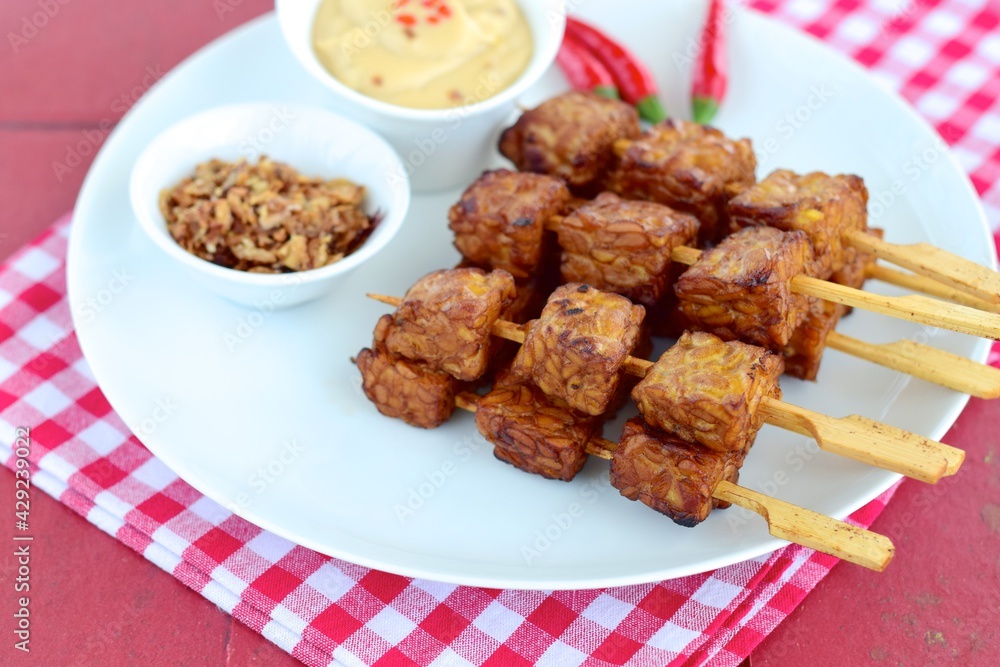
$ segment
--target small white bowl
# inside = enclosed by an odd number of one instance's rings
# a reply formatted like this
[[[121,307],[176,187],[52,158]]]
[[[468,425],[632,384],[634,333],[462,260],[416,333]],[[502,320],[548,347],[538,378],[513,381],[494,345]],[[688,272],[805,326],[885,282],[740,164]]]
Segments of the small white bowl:
[[[400,107],[371,98],[344,85],[323,67],[311,46],[314,18],[321,0],[276,0],[277,14],[286,43],[301,65],[319,82],[332,92],[329,105],[338,112],[371,126],[385,136],[402,157],[414,191],[431,191],[447,189],[467,184],[481,171],[495,148],[492,144],[498,125],[508,119],[515,107],[517,97],[538,80],[553,63],[564,33],[567,0],[518,0],[533,33],[534,53],[525,71],[516,82],[496,95],[476,104],[454,109],[428,110]]]
[[[397,233],[409,208],[410,192],[407,179],[386,179],[385,173],[403,170],[399,157],[383,139],[369,129],[323,109],[293,104],[271,103],[249,103],[213,108],[182,120],[165,130],[146,147],[134,165],[129,185],[132,208],[147,236],[183,269],[196,276],[206,288],[227,299],[251,307],[275,309],[295,305],[318,297],[329,291],[340,278],[381,251]],[[216,158],[231,161],[242,158],[254,163],[262,155],[288,164],[306,176],[343,177],[366,187],[365,211],[370,215],[378,212],[383,216],[372,233],[358,249],[340,261],[321,268],[285,274],[257,274],[223,267],[202,259],[183,249],[169,233],[158,203],[161,192],[193,174],[197,164]]]

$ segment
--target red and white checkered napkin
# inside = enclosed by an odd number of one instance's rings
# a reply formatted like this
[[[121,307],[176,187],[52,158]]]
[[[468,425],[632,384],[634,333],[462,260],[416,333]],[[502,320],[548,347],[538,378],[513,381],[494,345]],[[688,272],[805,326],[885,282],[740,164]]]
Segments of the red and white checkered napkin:
[[[197,493],[152,456],[114,414],[94,382],[74,337],[65,294],[65,251],[69,221],[65,218],[0,269],[0,442],[11,443],[17,426],[32,427],[34,483],[308,664],[514,665],[535,663],[563,665],[737,664],[796,606],[836,561],[794,545],[764,557],[708,573],[654,584],[588,591],[546,593],[462,587],[390,575],[319,555],[259,529]],[[755,5],[805,29],[855,57],[904,93],[950,142],[986,202],[994,229],[1000,225],[1000,11],[994,3],[953,0],[935,5],[886,1],[888,7],[902,8],[896,18],[876,6],[858,9],[856,0],[828,2],[797,0],[775,8],[774,1],[758,1]],[[859,525],[869,526],[891,495],[890,491],[851,517]],[[11,450],[0,444],[0,458],[12,466]]]

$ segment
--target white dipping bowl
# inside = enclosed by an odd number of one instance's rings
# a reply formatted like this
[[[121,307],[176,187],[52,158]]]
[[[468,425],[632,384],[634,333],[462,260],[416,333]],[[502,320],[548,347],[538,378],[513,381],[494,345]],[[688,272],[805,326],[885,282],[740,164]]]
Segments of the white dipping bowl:
[[[385,136],[402,157],[414,190],[425,192],[452,188],[469,183],[484,167],[494,148],[492,144],[500,124],[508,120],[515,108],[517,97],[540,78],[553,63],[563,37],[566,15],[566,0],[518,0],[532,31],[535,51],[525,71],[512,85],[484,101],[459,108],[435,110],[415,109],[389,104],[364,95],[346,86],[324,68],[312,47],[313,19],[322,0],[276,0],[277,14],[286,43],[299,62],[316,80],[330,91],[330,107],[336,111],[371,126]]]
[[[179,269],[196,277],[206,289],[234,302],[251,307],[277,309],[302,303],[326,294],[345,275],[381,251],[399,231],[411,200],[407,178],[387,178],[387,174],[402,172],[402,164],[396,153],[381,137],[365,127],[323,109],[284,103],[249,103],[213,108],[182,120],[165,130],[144,149],[133,167],[130,183],[131,204],[143,230]],[[375,229],[359,248],[341,260],[321,268],[285,274],[257,274],[219,266],[185,251],[171,236],[159,207],[159,194],[194,173],[196,165],[214,158],[230,161],[244,158],[253,163],[262,155],[291,166],[304,175],[330,179],[342,177],[366,187],[365,210],[370,215],[378,213],[382,216]]]

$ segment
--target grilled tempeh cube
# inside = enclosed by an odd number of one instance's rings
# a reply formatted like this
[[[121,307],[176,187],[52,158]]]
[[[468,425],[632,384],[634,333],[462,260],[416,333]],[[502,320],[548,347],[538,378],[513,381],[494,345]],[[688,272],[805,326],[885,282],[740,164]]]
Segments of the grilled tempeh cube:
[[[492,342],[490,333],[493,325],[515,299],[514,279],[505,270],[487,273],[480,269],[464,268],[436,271],[420,279],[408,291],[394,316],[385,341],[387,349],[395,355],[426,362],[431,367],[448,373],[459,380],[475,381],[486,372]]]
[[[564,218],[558,230],[559,245],[562,249],[561,271],[563,282],[585,283],[602,290],[618,293],[648,308],[655,306],[670,287],[674,265],[670,257],[673,248],[693,243],[699,226],[697,219],[690,215],[677,212],[666,206],[652,202],[623,200],[608,191]]]
[[[476,265],[506,270],[515,278],[524,279],[533,275],[545,255],[546,244],[550,237],[545,228],[546,221],[553,216],[561,214],[571,198],[565,183],[557,178],[538,174],[513,172],[508,170],[497,170],[485,173],[466,190],[459,201],[449,211],[450,228],[455,234],[454,244],[463,256]]]
[[[795,331],[783,352],[785,359],[785,374],[811,381],[816,379],[828,336],[833,331],[846,309],[839,304],[822,300],[814,300],[803,322]]]
[[[621,379],[624,361],[632,351],[638,339],[645,310],[621,296],[604,292],[588,286],[574,283],[559,287],[551,294],[539,319],[529,324],[525,340],[513,363],[512,373],[521,380],[530,380],[551,398],[564,402],[573,408],[590,415],[599,415],[605,411],[613,397]]]
[[[603,418],[583,414],[570,408],[558,405],[540,390],[529,383],[517,383],[508,377],[499,379],[493,389],[478,401],[475,418],[480,433],[494,445],[494,456],[527,472],[553,479],[571,481],[587,461],[586,445],[602,422]]]
[[[848,230],[864,231],[867,227],[867,190],[862,179],[853,175],[840,175],[832,176],[819,172],[800,175],[788,170],[777,170],[730,201],[729,212],[731,231],[750,226],[765,225],[788,231],[800,230],[806,233],[813,248],[816,264],[813,275],[826,280],[834,271],[840,271],[847,263],[849,246],[843,242],[843,233]]]
[[[712,243],[728,231],[727,202],[755,182],[756,159],[749,139],[731,140],[716,129],[681,120],[669,120],[654,126],[629,145],[621,155],[617,166],[609,175],[607,188],[626,198],[654,201],[696,216],[701,224],[699,237],[702,243]]]
[[[640,413],[648,423],[679,438],[719,451],[743,450],[749,447],[763,423],[763,416],[758,410],[763,397],[781,398],[778,379],[783,370],[782,356],[768,350],[736,341],[726,342],[711,334],[702,332],[686,332],[675,345],[663,353],[631,393]]]
[[[655,510],[666,515],[679,525],[691,527],[705,520],[714,507],[725,508],[730,504],[714,499],[713,494],[720,481],[737,482],[745,454],[743,450],[728,452],[718,452],[678,439],[652,426],[636,416],[625,423],[618,447],[614,451],[611,463],[611,483],[626,498],[640,501]]]
[[[392,315],[385,315],[377,322],[372,349],[364,348],[357,356],[355,361],[361,373],[364,392],[382,414],[392,418],[399,418],[411,425],[423,428],[435,428],[450,419],[455,407],[455,392],[456,380],[446,373],[429,368],[426,364],[394,356],[384,346],[385,337],[392,324]]]
[[[804,318],[812,298],[792,292],[791,282],[796,276],[807,274],[813,263],[812,251],[804,232],[785,232],[769,227],[749,227],[729,236],[715,248],[705,251],[696,263],[686,270],[675,283],[674,290],[683,312],[698,328],[715,334],[726,340],[738,339],[778,351],[782,350]]]
[[[600,185],[614,158],[613,144],[616,140],[636,138],[641,132],[638,114],[630,104],[584,92],[572,91],[558,96],[523,114],[517,122],[503,133],[499,146],[500,152],[509,159],[522,171],[548,174],[565,180],[574,193],[584,196],[592,196],[600,190]]]

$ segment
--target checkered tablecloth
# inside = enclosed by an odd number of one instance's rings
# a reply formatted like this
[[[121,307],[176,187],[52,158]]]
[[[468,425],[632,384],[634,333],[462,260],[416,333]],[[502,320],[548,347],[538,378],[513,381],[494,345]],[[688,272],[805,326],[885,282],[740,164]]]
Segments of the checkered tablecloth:
[[[83,359],[72,328],[64,283],[68,217],[0,267],[0,458],[13,467],[11,444],[16,426],[31,426],[33,483],[308,664],[463,665],[568,665],[737,664],[798,605],[837,560],[796,546],[709,573],[647,585],[553,593],[463,587],[396,576],[323,556],[259,529],[199,494],[153,457],[110,409]],[[993,229],[1000,225],[1000,10],[996,3],[959,0],[938,3],[799,0],[785,3],[758,0],[753,6],[811,33],[860,61],[888,85],[901,91],[950,143],[984,199]],[[851,517],[859,525],[869,526],[891,496],[891,490]]]

